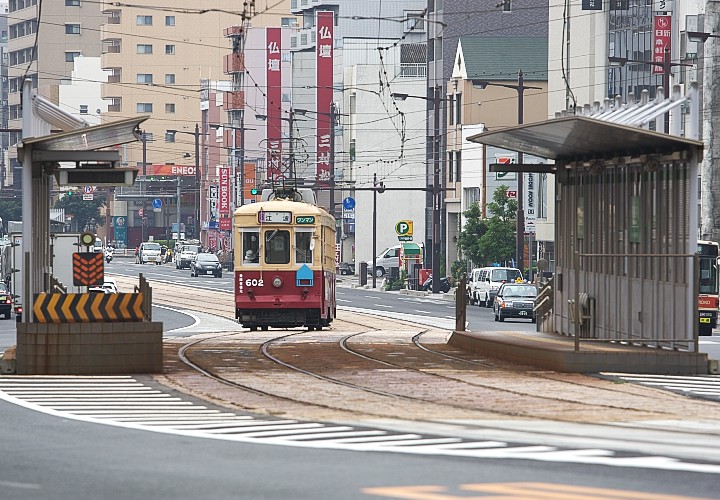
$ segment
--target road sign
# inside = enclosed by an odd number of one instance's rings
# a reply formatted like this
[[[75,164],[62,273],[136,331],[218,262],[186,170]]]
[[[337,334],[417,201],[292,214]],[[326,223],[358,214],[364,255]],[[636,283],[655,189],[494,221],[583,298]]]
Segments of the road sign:
[[[354,209],[355,205],[355,201],[354,198],[350,197],[346,197],[343,201],[343,206],[346,210],[350,210]]]
[[[91,194],[94,192],[94,188],[91,186],[84,186],[83,190],[84,194]]]
[[[408,236],[413,237],[413,220],[401,220],[396,223],[395,229],[397,236]]]
[[[92,194],[83,194],[83,200],[86,201],[93,201],[94,199],[94,195]]]
[[[160,209],[162,206],[162,199],[158,198],[156,198],[152,200],[152,205],[154,209]]]
[[[507,193],[507,197],[510,198],[514,199],[517,198],[517,191],[513,190],[508,190]]]

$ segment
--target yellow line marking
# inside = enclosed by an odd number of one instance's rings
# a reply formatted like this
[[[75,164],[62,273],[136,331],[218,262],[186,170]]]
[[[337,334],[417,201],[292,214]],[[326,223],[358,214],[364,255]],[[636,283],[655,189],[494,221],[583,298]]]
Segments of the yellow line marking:
[[[711,500],[701,498],[636,491],[600,488],[549,483],[488,483],[484,484],[466,484],[458,486],[460,490],[484,493],[479,496],[458,496],[448,492],[448,487],[433,485],[365,488],[361,490],[365,494],[410,500],[560,500]]]

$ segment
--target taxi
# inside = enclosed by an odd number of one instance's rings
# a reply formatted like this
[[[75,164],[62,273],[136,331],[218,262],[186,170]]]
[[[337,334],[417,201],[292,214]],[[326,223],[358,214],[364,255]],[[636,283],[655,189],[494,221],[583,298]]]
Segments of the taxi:
[[[10,319],[11,315],[12,308],[13,302],[13,298],[8,290],[6,285],[0,282],[0,315],[2,315],[4,319]]]

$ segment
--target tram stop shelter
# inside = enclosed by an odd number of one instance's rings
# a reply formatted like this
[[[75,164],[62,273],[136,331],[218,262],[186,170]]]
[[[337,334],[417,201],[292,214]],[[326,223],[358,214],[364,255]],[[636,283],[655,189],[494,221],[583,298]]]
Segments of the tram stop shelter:
[[[568,116],[475,135],[470,141],[525,153],[552,160],[545,164],[491,165],[491,170],[547,173],[554,174],[556,268],[546,300],[535,305],[538,316],[538,333],[527,339],[533,347],[547,346],[564,338],[563,367],[542,363],[543,356],[536,351],[534,357],[538,364],[563,371],[620,371],[627,369],[649,373],[708,373],[707,356],[698,352],[697,272],[698,184],[698,164],[702,157],[703,145],[700,141],[582,116]],[[454,332],[451,342],[459,346],[468,341],[464,332]],[[507,335],[505,343],[516,342],[516,335]],[[509,348],[504,350],[518,352],[519,344]]]
[[[137,292],[109,297],[93,293],[68,294],[53,276],[49,223],[50,194],[53,176],[60,186],[101,186],[132,185],[139,169],[123,167],[117,146],[139,140],[139,125],[149,116],[143,116],[92,126],[39,95],[33,89],[29,79],[23,83],[23,139],[18,145],[18,157],[22,164],[22,259],[13,279],[23,284],[19,297],[23,310],[22,321],[18,322],[15,371],[19,374],[53,375],[58,374],[104,374],[157,372],[162,370],[162,322],[152,322],[150,309],[151,289],[142,278]],[[82,255],[78,252],[61,256],[75,274],[75,257]],[[96,277],[104,264],[102,257],[93,272]],[[142,306],[131,308],[130,303]]]

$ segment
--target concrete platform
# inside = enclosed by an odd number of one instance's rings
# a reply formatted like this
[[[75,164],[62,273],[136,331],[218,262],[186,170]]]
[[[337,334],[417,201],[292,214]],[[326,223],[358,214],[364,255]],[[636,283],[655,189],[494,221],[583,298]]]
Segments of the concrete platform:
[[[697,374],[708,374],[710,370],[707,354],[649,348],[617,343],[608,343],[589,340],[581,341],[580,350],[576,352],[573,338],[553,334],[514,332],[510,331],[498,332],[460,332],[454,331],[447,342],[451,345],[484,356],[537,367],[543,369],[561,372],[582,373],[595,373],[605,371],[629,373],[686,375]]]

